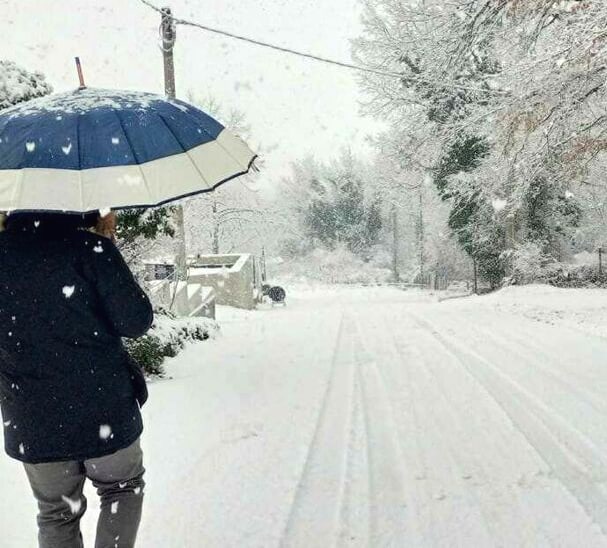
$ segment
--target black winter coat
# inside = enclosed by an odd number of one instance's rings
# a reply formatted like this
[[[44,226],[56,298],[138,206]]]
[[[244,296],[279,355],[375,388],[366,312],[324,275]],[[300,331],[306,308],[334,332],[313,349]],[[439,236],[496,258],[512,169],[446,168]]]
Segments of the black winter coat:
[[[110,454],[128,446],[140,436],[143,427],[137,397],[143,401],[141,372],[130,361],[120,338],[142,336],[152,326],[153,314],[149,300],[136,282],[116,247],[110,240],[48,217],[39,222],[16,216],[0,234],[0,405],[3,417],[5,449],[9,456],[26,463],[35,463],[94,458]]]

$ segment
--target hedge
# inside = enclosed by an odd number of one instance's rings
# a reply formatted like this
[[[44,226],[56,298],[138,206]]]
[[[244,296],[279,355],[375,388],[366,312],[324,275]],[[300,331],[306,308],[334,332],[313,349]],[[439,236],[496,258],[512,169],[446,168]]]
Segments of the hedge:
[[[131,340],[125,340],[125,347],[134,360],[141,365],[148,377],[164,377],[166,373],[163,365],[166,359],[177,356],[188,342],[204,341],[214,336],[218,330],[218,325],[212,320],[205,318],[178,318],[173,314],[165,310],[159,310],[156,314],[154,324],[148,333],[139,339]]]

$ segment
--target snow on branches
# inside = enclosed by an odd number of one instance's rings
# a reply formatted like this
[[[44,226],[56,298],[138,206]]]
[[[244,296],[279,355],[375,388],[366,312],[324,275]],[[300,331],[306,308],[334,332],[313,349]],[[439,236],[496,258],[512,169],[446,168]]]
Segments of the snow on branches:
[[[607,145],[607,112],[604,107],[607,76],[607,4],[598,1],[516,0],[458,0],[447,3],[436,0],[404,2],[400,0],[365,0],[364,35],[355,44],[354,55],[367,65],[403,73],[401,79],[366,74],[361,82],[369,97],[367,108],[393,123],[392,139],[401,145],[395,152],[418,166],[432,166],[454,140],[463,134],[482,135],[492,144],[492,152],[486,157],[484,179],[491,182],[491,192],[508,190],[521,197],[526,183],[539,176],[549,177],[556,184],[568,184],[573,180],[583,183],[590,163],[601,160]]]
[[[38,72],[29,72],[15,64],[14,62],[6,60],[0,60],[0,110],[28,100],[44,96],[52,92],[52,87],[46,81],[44,75]]]
[[[574,201],[564,198],[574,187],[605,186],[596,173],[604,173],[607,148],[607,30],[607,3],[597,0],[419,0],[364,0],[363,34],[354,44],[354,55],[359,62],[373,68],[403,74],[400,78],[371,74],[361,75],[361,83],[367,95],[366,111],[387,120],[392,128],[378,140],[381,152],[402,168],[432,177],[440,195],[452,204],[450,226],[470,255],[478,257],[479,249],[468,235],[490,230],[496,222],[502,227],[501,244],[508,249],[532,238],[549,251],[558,247],[557,241],[580,225],[580,213]],[[499,202],[499,211],[490,206]]]

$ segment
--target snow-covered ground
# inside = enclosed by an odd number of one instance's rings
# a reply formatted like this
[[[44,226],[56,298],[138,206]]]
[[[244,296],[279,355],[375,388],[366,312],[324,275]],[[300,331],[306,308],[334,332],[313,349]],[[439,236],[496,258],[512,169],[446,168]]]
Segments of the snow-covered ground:
[[[393,289],[316,287],[293,290],[287,307],[248,312],[220,309],[221,337],[191,346],[167,366],[172,379],[153,383],[150,402],[145,408],[148,487],[140,544],[143,548],[203,547],[446,546],[607,546],[607,290],[559,290],[542,287],[511,288],[494,295],[440,302],[433,294]],[[19,548],[35,545],[34,507],[19,464],[0,457],[0,547]],[[95,509],[93,503],[84,524],[86,538],[92,539]]]

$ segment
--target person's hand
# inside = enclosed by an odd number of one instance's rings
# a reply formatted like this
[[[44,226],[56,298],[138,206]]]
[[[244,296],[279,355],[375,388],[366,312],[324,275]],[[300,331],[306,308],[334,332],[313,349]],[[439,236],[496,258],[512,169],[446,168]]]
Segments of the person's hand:
[[[115,241],[116,225],[116,215],[114,212],[110,212],[110,213],[104,216],[100,216],[94,229],[96,233],[112,240]]]

